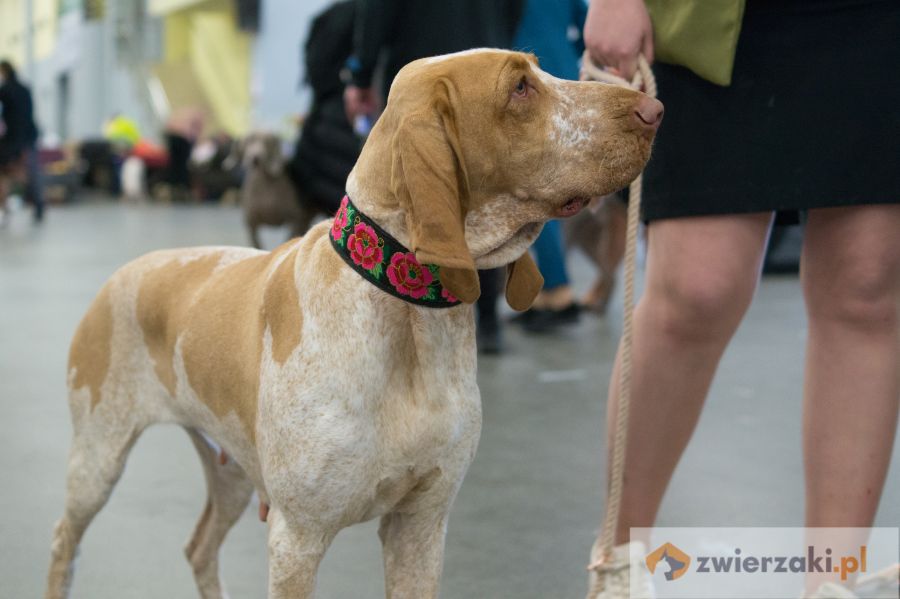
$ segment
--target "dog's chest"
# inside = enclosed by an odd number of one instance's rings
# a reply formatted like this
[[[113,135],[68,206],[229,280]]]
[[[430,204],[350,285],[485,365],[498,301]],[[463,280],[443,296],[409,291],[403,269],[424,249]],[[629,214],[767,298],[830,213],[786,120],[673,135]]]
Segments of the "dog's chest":
[[[266,487],[276,504],[290,502],[322,519],[346,525],[377,516],[435,486],[445,491],[458,485],[473,456],[480,431],[481,414],[480,399],[475,379],[474,325],[470,308],[443,310],[413,308],[383,293],[348,269],[337,270],[338,276],[305,279],[307,272],[318,272],[323,259],[337,259],[330,245],[313,252],[307,259],[311,269],[301,271],[298,287],[304,314],[301,342],[284,363],[269,358],[269,341],[265,341],[260,391],[259,446]]]
[[[423,465],[419,466],[410,465],[406,469],[398,468],[382,477],[375,486],[373,499],[369,502],[367,512],[358,519],[365,521],[379,517],[389,512],[398,510],[403,511],[410,510],[414,511],[417,503],[434,490],[436,485],[442,484],[445,474],[440,466],[427,467]]]
[[[311,332],[294,361],[264,380],[264,390],[292,390],[290,401],[280,392],[262,404],[260,437],[268,487],[275,493],[304,495],[304,503],[346,524],[380,516],[399,506],[410,504],[433,489],[456,488],[472,459],[480,432],[481,412],[474,366],[467,358],[457,356],[447,338],[428,333],[428,342],[419,339],[414,357],[407,347],[396,347],[397,338],[364,330],[366,326],[356,321],[356,336],[340,330],[337,338],[350,339],[330,361],[316,354],[315,347],[334,349]],[[436,355],[431,353],[428,343],[442,346]]]

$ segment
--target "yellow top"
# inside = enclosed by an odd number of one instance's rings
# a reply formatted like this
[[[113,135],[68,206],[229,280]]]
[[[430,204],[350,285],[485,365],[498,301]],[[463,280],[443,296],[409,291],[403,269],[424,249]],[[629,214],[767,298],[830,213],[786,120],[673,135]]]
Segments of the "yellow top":
[[[117,115],[107,122],[104,128],[104,134],[105,138],[114,143],[120,143],[129,147],[134,146],[141,138],[141,134],[137,123],[133,120],[127,117],[121,115]]]
[[[741,26],[746,0],[645,0],[654,28],[654,51],[656,59],[661,62],[684,66],[702,78],[722,86],[730,86],[736,48]]]

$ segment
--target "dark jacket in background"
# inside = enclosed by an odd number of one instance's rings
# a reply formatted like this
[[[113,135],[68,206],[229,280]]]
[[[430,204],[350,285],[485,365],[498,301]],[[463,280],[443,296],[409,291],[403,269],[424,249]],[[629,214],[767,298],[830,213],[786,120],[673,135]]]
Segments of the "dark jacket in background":
[[[384,74],[382,80],[382,94],[386,96],[393,78],[404,65],[416,59],[481,47],[509,48],[522,12],[522,0],[357,0],[356,30],[353,44],[355,59],[352,69],[353,84],[364,88],[371,87],[380,52],[386,51]]]
[[[2,113],[2,119],[6,127],[6,131],[0,139],[0,165],[15,159],[23,152],[34,146],[38,138],[38,130],[34,122],[32,98],[29,89],[16,79],[7,79],[0,88],[0,102]]]
[[[313,94],[312,108],[305,122],[292,159],[288,167],[288,172],[301,195],[330,214],[336,211],[343,196],[346,180],[360,152],[362,142],[355,134],[345,115],[343,100],[344,85],[340,78],[340,73],[352,50],[355,9],[353,0],[347,0],[335,4],[317,16],[312,23],[305,46],[306,82],[310,84]]]
[[[522,13],[523,0],[357,0],[357,16],[354,37],[354,57],[348,65],[355,86],[370,88],[381,53],[385,52],[380,93],[387,98],[392,80],[403,66],[416,59],[483,47],[510,48]],[[478,301],[479,346],[499,347],[499,319],[496,304],[502,286],[504,267],[488,271],[480,271],[481,296]]]

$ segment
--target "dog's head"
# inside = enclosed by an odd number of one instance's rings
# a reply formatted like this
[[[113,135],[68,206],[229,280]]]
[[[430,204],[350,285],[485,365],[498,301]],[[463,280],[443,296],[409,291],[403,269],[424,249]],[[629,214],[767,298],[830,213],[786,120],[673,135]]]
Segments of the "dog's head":
[[[534,55],[498,50],[477,50],[414,61],[400,71],[391,88],[386,109],[371,133],[351,180],[385,206],[398,208],[405,213],[406,236],[419,260],[439,265],[441,281],[455,296],[472,303],[480,293],[476,269],[511,265],[506,297],[514,308],[525,310],[541,286],[541,278],[526,251],[548,219],[575,215],[591,198],[623,188],[638,175],[649,157],[651,144],[662,113],[662,104],[638,92],[601,83],[564,81],[542,72]]]
[[[259,169],[271,176],[278,176],[283,172],[284,162],[281,150],[281,140],[275,134],[264,132],[252,132],[245,137],[236,148],[239,153],[241,163],[246,171]]]

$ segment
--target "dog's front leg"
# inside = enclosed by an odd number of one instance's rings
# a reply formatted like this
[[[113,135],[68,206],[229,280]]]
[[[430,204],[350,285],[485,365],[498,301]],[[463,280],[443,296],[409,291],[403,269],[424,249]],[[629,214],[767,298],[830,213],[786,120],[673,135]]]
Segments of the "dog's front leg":
[[[379,535],[383,545],[386,590],[388,599],[434,599],[438,597],[442,569],[448,510],[443,509],[411,513],[393,512],[382,517],[379,530]]]
[[[282,513],[274,507],[268,514],[269,531],[268,542],[269,564],[269,599],[306,599],[314,596],[317,570],[327,548],[335,533],[324,533],[297,526],[287,521]]]

